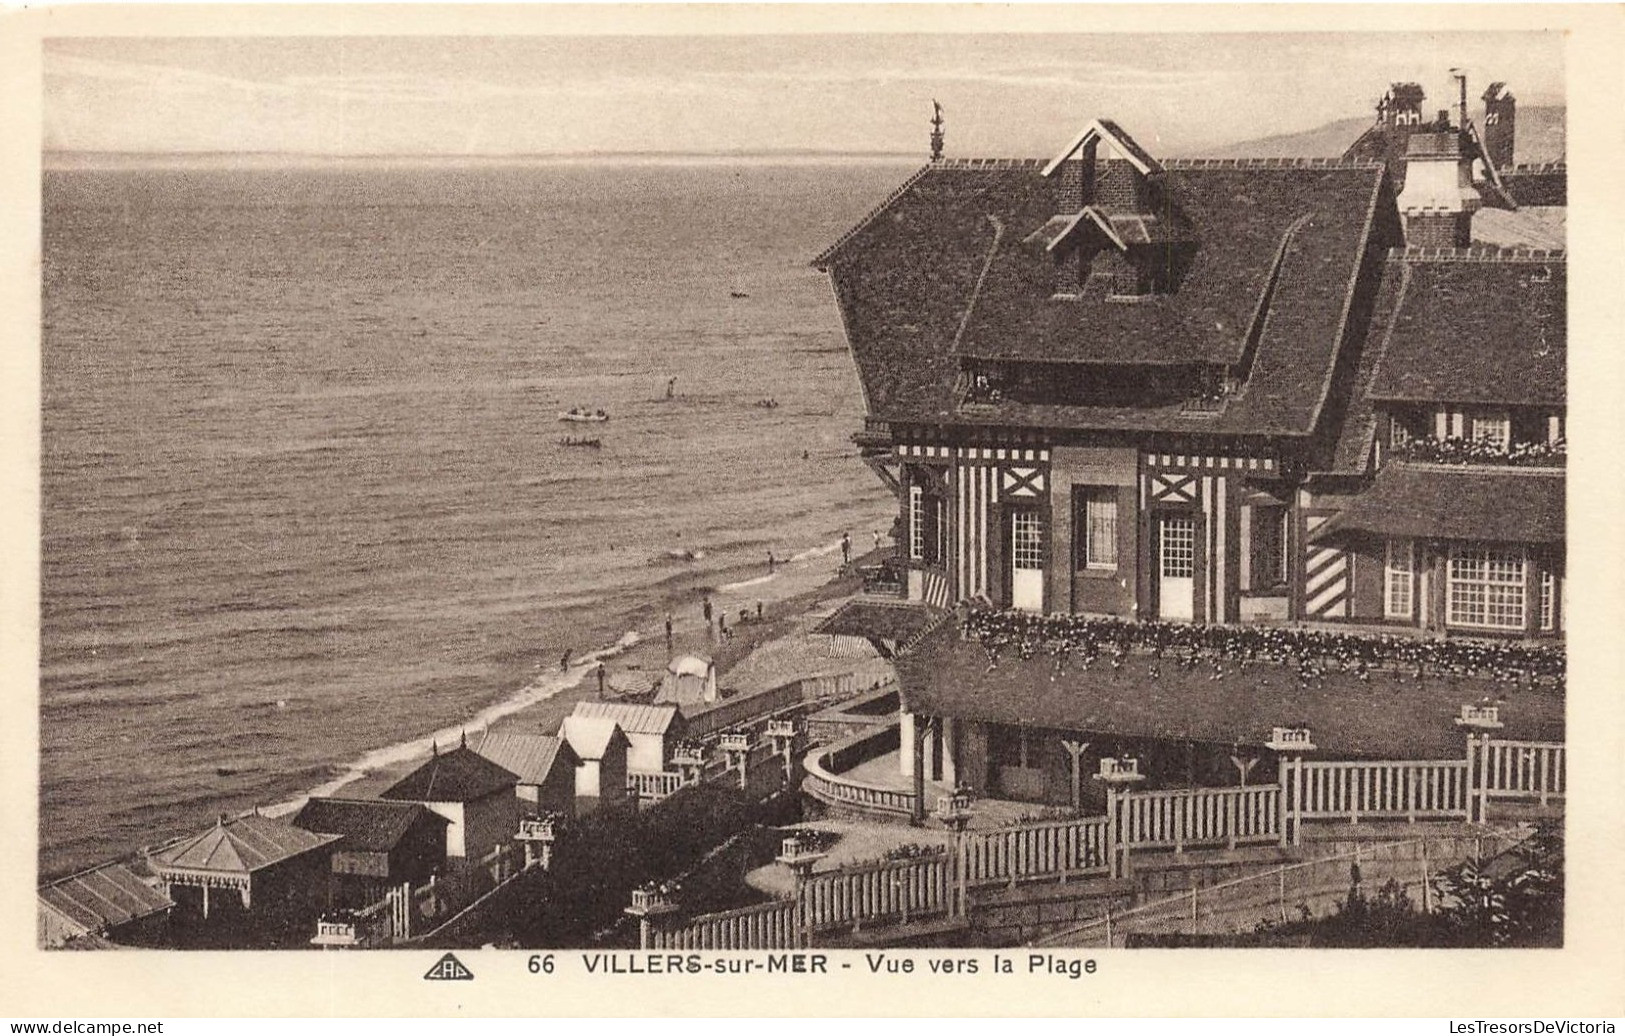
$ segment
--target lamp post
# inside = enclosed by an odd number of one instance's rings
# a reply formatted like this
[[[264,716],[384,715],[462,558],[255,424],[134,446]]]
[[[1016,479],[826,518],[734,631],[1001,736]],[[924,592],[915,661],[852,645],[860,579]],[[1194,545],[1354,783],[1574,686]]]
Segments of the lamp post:
[[[1499,706],[1489,699],[1483,699],[1477,703],[1462,705],[1454,723],[1467,731],[1467,769],[1469,783],[1467,809],[1469,822],[1486,822],[1490,771],[1490,743],[1493,732],[1505,727],[1499,718]]]
[[[781,841],[781,852],[775,860],[791,869],[794,878],[793,887],[795,926],[795,943],[804,948],[811,946],[811,929],[804,897],[806,882],[815,864],[827,854],[811,850],[798,836],[788,836]]]
[[[1280,840],[1282,846],[1289,844],[1289,825],[1290,829],[1290,845],[1301,845],[1301,829],[1303,809],[1304,782],[1303,759],[1305,754],[1316,749],[1311,739],[1311,731],[1307,726],[1285,727],[1273,727],[1271,738],[1265,747],[1290,760],[1290,766],[1279,767],[1278,774],[1281,786],[1282,818]]]
[[[1099,762],[1099,771],[1093,777],[1107,786],[1106,852],[1110,878],[1122,878],[1130,846],[1129,832],[1118,830],[1122,825],[1119,806],[1121,791],[1145,779],[1139,771],[1137,758],[1126,754],[1119,757],[1102,757]]]
[[[955,914],[962,918],[968,915],[968,882],[965,832],[972,817],[971,805],[973,796],[970,786],[962,784],[956,786],[951,795],[939,797],[935,814],[936,818],[954,833],[956,866]]]

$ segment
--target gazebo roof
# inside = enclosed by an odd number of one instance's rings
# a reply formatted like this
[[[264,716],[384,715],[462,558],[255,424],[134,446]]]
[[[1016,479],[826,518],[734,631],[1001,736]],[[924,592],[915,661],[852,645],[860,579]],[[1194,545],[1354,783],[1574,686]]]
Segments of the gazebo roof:
[[[340,835],[309,832],[279,820],[253,814],[232,819],[222,818],[215,826],[156,855],[152,861],[160,875],[182,872],[244,877],[338,840]]]

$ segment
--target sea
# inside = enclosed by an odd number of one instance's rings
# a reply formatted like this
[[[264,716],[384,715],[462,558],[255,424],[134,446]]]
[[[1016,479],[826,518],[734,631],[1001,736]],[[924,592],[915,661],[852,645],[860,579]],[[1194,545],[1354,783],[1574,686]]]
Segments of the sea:
[[[414,162],[48,170],[43,178],[42,477],[39,864],[42,876],[64,873],[203,826],[215,817],[336,787],[362,770],[424,749],[435,732],[494,717],[581,681],[585,664],[661,632],[668,610],[696,624],[702,594],[720,587],[761,587],[767,550],[793,566],[827,561],[845,530],[866,550],[871,529],[889,529],[894,504],[849,443],[864,408],[829,282],[808,263],[919,164],[892,160],[608,160],[492,163]],[[570,407],[606,411],[605,423],[561,423]],[[569,436],[599,439],[599,448],[561,446]]]

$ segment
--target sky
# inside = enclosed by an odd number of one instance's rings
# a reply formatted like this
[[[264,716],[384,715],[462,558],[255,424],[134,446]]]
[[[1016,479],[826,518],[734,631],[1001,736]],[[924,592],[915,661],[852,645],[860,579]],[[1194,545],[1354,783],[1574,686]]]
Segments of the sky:
[[[1451,66],[1467,68],[1473,103],[1491,79],[1506,81],[1521,105],[1563,103],[1562,42],[1556,33],[1007,35],[840,35],[411,37],[53,38],[44,45],[44,143],[47,151],[178,152],[262,152],[325,155],[495,155],[613,152],[719,153],[784,151],[925,153],[933,97],[945,106],[949,155],[1043,157],[1097,115],[1115,118],[1154,154],[1199,154],[1203,147],[1310,129],[1335,120],[1368,116],[1390,81],[1416,80],[1428,90],[1430,108],[1449,104]]]

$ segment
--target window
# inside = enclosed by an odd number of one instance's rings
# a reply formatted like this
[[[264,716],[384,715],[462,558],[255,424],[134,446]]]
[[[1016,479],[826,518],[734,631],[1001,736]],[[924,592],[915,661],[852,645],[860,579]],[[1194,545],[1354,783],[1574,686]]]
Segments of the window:
[[[1195,539],[1195,520],[1190,518],[1168,516],[1160,520],[1160,576],[1165,579],[1189,579],[1194,577]]]
[[[917,485],[911,485],[909,489],[909,557],[916,560],[923,560],[925,548],[925,514],[923,488]]]
[[[1476,441],[1481,440],[1487,441],[1504,450],[1510,446],[1511,434],[1511,424],[1509,416],[1506,412],[1488,412],[1471,415],[1469,438]]]
[[[1539,609],[1539,628],[1543,631],[1555,630],[1556,594],[1556,574],[1548,569],[1541,573]]]
[[[1451,552],[1448,569],[1447,622],[1451,624],[1510,630],[1522,630],[1525,626],[1525,577],[1526,561],[1522,553],[1459,548]]]
[[[1408,619],[1414,617],[1414,579],[1415,561],[1413,540],[1388,540],[1386,544],[1384,606],[1385,618]]]
[[[1094,487],[1078,487],[1075,491],[1077,503],[1075,520],[1078,533],[1078,562],[1080,568],[1115,571],[1118,565],[1118,505],[1116,488],[1108,486]]]
[[[1254,505],[1251,535],[1252,588],[1259,589],[1280,586],[1286,582],[1287,561],[1286,556],[1286,530],[1287,510],[1284,506]]]
[[[1043,544],[1043,532],[1038,512],[1031,510],[1020,510],[1012,513],[1012,563],[1014,568],[1025,570],[1040,570],[1044,569]]]
[[[1412,438],[1410,430],[1396,415],[1390,422],[1390,440],[1389,445],[1396,448],[1408,445]]]

